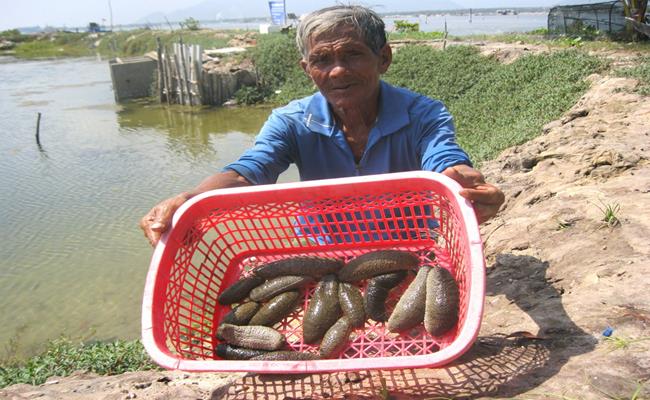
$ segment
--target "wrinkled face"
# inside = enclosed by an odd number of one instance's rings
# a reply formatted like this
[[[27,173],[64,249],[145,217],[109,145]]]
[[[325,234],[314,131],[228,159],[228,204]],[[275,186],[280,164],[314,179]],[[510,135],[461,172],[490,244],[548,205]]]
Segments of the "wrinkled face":
[[[301,61],[301,65],[331,105],[335,108],[350,108],[367,106],[372,101],[376,101],[379,91],[379,78],[388,68],[393,57],[390,48],[387,44],[380,50],[380,54],[375,54],[365,43],[358,33],[351,27],[343,27],[335,32],[327,33],[311,38],[307,59]]]

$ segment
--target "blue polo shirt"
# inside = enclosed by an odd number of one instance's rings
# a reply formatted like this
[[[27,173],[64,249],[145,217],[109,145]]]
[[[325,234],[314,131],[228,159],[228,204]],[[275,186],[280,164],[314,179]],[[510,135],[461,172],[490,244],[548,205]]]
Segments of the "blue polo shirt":
[[[341,129],[337,126],[326,100],[320,92],[313,95],[290,103],[286,106],[274,110],[262,128],[252,148],[248,150],[236,161],[226,166],[224,170],[234,170],[255,185],[275,183],[279,175],[287,169],[292,162],[297,165],[301,181],[418,170],[427,170],[441,172],[448,167],[460,164],[471,165],[469,158],[456,142],[452,117],[444,105],[440,102],[402,88],[392,86],[382,81],[380,89],[380,108],[377,121],[371,131],[361,160],[357,164]]]

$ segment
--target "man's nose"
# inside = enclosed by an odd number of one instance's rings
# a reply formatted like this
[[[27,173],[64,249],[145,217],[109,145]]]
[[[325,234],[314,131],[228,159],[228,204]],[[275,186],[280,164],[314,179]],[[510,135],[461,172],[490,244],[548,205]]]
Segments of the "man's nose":
[[[336,58],[333,63],[330,72],[330,76],[335,77],[337,76],[341,76],[346,74],[348,70],[348,66],[346,60],[338,58]]]

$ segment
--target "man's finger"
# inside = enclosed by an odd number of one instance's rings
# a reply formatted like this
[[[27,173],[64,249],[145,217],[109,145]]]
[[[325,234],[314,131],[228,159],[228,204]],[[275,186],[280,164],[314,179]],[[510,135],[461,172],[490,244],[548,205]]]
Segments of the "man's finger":
[[[500,204],[504,202],[503,194],[494,187],[487,185],[480,185],[474,188],[468,188],[462,189],[459,193],[461,196],[473,202],[484,204]]]
[[[451,178],[460,184],[463,188],[470,188],[475,187],[481,184],[485,183],[483,175],[478,171],[468,166],[464,165],[457,165],[446,169],[441,173]]]
[[[160,221],[156,221],[150,225],[150,229],[153,231],[157,232],[161,232],[165,230],[166,226],[165,224],[164,224]]]

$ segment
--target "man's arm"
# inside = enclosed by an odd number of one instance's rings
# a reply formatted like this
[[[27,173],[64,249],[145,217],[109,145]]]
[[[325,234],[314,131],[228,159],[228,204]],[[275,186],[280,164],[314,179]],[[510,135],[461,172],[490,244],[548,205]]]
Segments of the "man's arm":
[[[251,185],[250,181],[233,171],[226,171],[211,176],[205,179],[195,188],[189,192],[184,192],[162,201],[152,208],[140,221],[140,226],[151,245],[156,246],[161,236],[169,227],[175,211],[185,202],[191,198],[201,193],[211,190],[216,189],[247,186]]]
[[[455,129],[452,116],[443,104],[438,101],[424,102],[421,105],[419,122],[421,134],[419,142],[421,157],[422,169],[440,172],[455,180],[464,188],[459,194],[467,199],[473,204],[478,221],[482,223],[495,216],[505,199],[503,192],[495,186],[485,182],[484,176],[477,170],[471,167],[471,163],[468,156],[457,143],[455,137]]]

